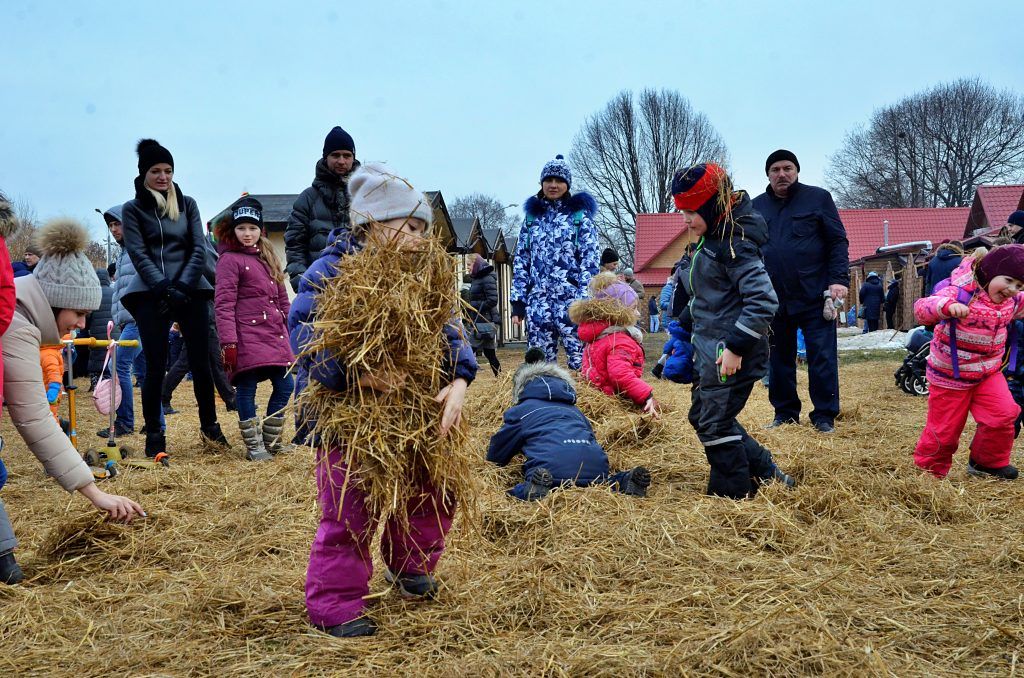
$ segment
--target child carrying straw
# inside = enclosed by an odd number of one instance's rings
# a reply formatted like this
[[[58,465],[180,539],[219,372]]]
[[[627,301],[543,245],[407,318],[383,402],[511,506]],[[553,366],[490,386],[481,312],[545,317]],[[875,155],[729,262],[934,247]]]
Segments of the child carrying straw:
[[[293,382],[288,370],[293,360],[286,327],[289,308],[283,268],[271,242],[265,237],[261,202],[244,195],[230,207],[229,213],[214,226],[220,255],[217,265],[215,300],[217,331],[221,342],[223,366],[226,374],[235,388],[239,425],[248,461],[268,461],[284,449],[281,442],[285,408],[290,398]],[[257,417],[256,392],[258,384],[264,381],[271,382],[272,391],[262,423]]]
[[[779,480],[792,488],[796,482],[777,467],[770,452],[751,437],[735,418],[745,406],[755,383],[765,374],[768,360],[768,342],[766,334],[777,307],[777,298],[763,264],[761,248],[767,241],[767,228],[745,191],[734,191],[725,170],[713,162],[678,171],[673,178],[672,191],[676,207],[682,212],[690,234],[700,238],[687,274],[682,280],[689,302],[696,373],[689,419],[703,445],[711,469],[707,493],[739,500],[754,494],[762,483]]]
[[[304,273],[289,321],[295,344],[302,348],[298,370],[310,380],[300,404],[317,446],[316,478],[322,514],[310,556],[306,584],[306,603],[311,623],[336,638],[375,634],[377,624],[365,614],[372,568],[371,544],[380,521],[385,522],[381,544],[388,579],[407,597],[432,599],[439,587],[433,576],[458,502],[469,502],[463,491],[470,483],[468,455],[462,452],[465,436],[459,427],[466,390],[478,367],[456,318],[458,299],[451,260],[438,243],[427,238],[433,210],[424,196],[381,164],[367,163],[351,176],[351,232],[335,228],[323,255]]]
[[[1024,317],[1024,249],[1023,245],[1003,245],[980,257],[965,257],[949,278],[950,283],[914,303],[915,316],[921,324],[936,325],[927,362],[927,378],[930,384],[926,424],[914,451],[915,465],[941,478],[947,475],[969,412],[977,422],[977,429],[972,441],[967,469],[968,474],[1012,480],[1018,478],[1018,469],[1010,464],[1015,422],[1020,410],[1012,396],[1001,368],[1009,327],[1015,318]],[[1023,359],[1011,350],[1010,363]]]

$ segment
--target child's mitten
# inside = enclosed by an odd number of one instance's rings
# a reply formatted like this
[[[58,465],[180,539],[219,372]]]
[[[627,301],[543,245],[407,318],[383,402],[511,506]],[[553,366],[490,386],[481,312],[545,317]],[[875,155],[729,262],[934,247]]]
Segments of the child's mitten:
[[[52,382],[48,384],[46,393],[48,402],[52,405],[57,403],[61,390],[61,384],[58,382]]]

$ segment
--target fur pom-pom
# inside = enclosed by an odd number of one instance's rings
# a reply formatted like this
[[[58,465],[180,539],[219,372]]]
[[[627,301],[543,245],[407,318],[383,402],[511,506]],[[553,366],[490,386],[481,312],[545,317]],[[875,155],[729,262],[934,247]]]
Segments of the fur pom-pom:
[[[37,237],[40,247],[45,255],[52,256],[66,256],[84,251],[89,239],[87,231],[80,223],[73,219],[67,218],[57,218],[46,223],[40,230]]]
[[[0,194],[0,237],[7,238],[14,234],[18,227],[19,223],[11,205],[3,194]]]
[[[147,148],[154,147],[160,147],[160,144],[155,139],[145,138],[138,141],[136,149],[137,155],[141,155],[142,151]]]

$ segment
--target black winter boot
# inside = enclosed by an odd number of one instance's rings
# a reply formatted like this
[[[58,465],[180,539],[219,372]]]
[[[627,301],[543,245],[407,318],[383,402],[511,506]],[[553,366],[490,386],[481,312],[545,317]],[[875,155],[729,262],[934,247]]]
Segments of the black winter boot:
[[[359,617],[359,618],[337,625],[329,627],[316,627],[333,637],[340,638],[347,638],[369,636],[376,634],[378,628],[376,623],[371,619],[367,617]]]
[[[545,468],[539,468],[533,474],[528,483],[526,491],[526,496],[527,500],[538,500],[544,498],[549,494],[554,483],[553,477],[549,470]]]
[[[645,497],[646,493],[651,481],[650,471],[644,467],[640,466],[633,469],[629,472],[624,482],[620,484],[620,491],[625,494],[637,497]]]
[[[0,583],[11,585],[20,583],[24,578],[24,574],[15,559],[13,550],[0,555]]]
[[[389,570],[385,570],[385,579],[388,583],[395,584],[403,597],[417,599],[435,599],[439,587],[436,579],[428,574],[394,574]]]
[[[1014,480],[1018,478],[1019,473],[1017,468],[1009,464],[1005,466],[996,468],[986,467],[978,464],[972,460],[969,460],[967,470],[968,474],[977,477],[992,477],[1007,480]]]
[[[224,453],[230,451],[230,444],[224,435],[218,422],[208,427],[200,427],[202,442],[207,452],[216,453]]]
[[[155,432],[153,433],[147,432],[145,442],[145,453],[147,457],[155,459],[160,454],[166,455],[166,441],[163,432]]]

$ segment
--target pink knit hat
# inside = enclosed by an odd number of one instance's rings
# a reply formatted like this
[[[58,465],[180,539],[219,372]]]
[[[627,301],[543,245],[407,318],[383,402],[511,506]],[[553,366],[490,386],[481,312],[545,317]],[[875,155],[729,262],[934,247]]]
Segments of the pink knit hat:
[[[604,287],[596,292],[594,296],[595,299],[610,298],[614,299],[626,306],[635,306],[638,299],[637,294],[629,284],[619,281]]]
[[[1024,245],[1016,244],[1010,244],[997,247],[983,257],[977,268],[977,277],[982,286],[986,286],[994,277],[1003,275],[1024,281]]]

